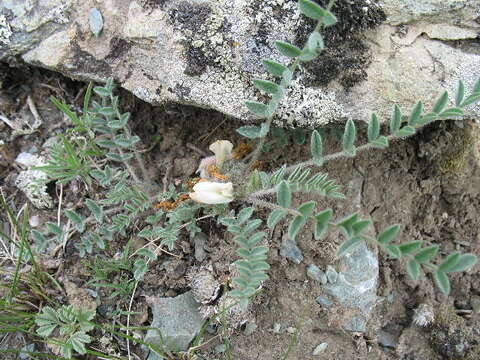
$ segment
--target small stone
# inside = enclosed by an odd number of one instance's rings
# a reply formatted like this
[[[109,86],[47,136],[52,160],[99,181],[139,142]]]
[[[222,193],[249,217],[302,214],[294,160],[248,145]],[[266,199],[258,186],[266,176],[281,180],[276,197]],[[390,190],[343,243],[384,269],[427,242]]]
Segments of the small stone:
[[[243,331],[246,336],[249,336],[253,334],[256,330],[258,326],[254,323],[250,323],[246,324],[244,331]]]
[[[281,324],[279,323],[275,323],[273,326],[273,333],[278,334],[280,333],[281,329]]]
[[[281,247],[280,251],[280,255],[288,259],[297,264],[300,264],[303,260],[304,258],[301,252],[301,251],[296,244],[295,241],[290,239],[287,234],[287,236],[284,236]]]
[[[296,332],[296,328],[294,327],[288,327],[286,330],[288,333],[293,334]]]
[[[226,349],[226,345],[224,344],[220,344],[216,346],[215,345],[214,351],[217,353],[225,353]]]
[[[24,167],[28,168],[36,166],[41,166],[45,165],[45,162],[43,158],[37,155],[25,152],[22,152],[16,157],[15,162],[18,164]]]
[[[35,226],[36,228],[39,224],[39,216],[35,215],[34,215],[29,218],[29,225],[34,228]]]
[[[479,314],[480,312],[480,297],[476,296],[471,298],[470,304],[474,313],[477,314]]]
[[[163,357],[153,352],[150,352],[149,356],[148,356],[147,360],[166,360]]]
[[[356,316],[349,319],[345,322],[343,327],[346,331],[355,332],[359,332],[361,333],[366,331],[366,326],[367,322],[365,318],[358,316]]]
[[[309,266],[307,270],[307,276],[316,281],[324,285],[327,283],[327,278],[326,274],[315,265],[313,265],[313,264]]]
[[[216,334],[217,332],[217,325],[215,324],[210,324],[205,328],[206,332],[212,335]]]
[[[329,283],[334,284],[337,282],[338,278],[338,274],[336,270],[330,265],[328,265],[326,269],[326,276],[327,278]]]
[[[189,283],[189,287],[192,289],[195,300],[203,304],[207,304],[211,302],[216,299],[218,295],[221,288],[221,284],[217,281],[213,275],[213,270],[211,266],[205,267],[203,266],[199,268],[195,267],[189,270],[186,278]]]
[[[333,304],[333,302],[325,297],[321,296],[319,296],[316,298],[316,302],[322,306],[322,307],[327,308],[331,307]]]
[[[195,251],[194,252],[195,259],[199,262],[201,262],[205,260],[207,253],[206,255],[205,248],[208,237],[205,234],[200,232],[195,235],[193,239]]]
[[[33,343],[26,345],[22,348],[20,353],[19,354],[19,359],[24,360],[32,359],[28,353],[31,352],[35,352],[35,344]]]
[[[325,343],[321,343],[318,345],[316,347],[313,351],[312,354],[313,356],[317,356],[321,354],[327,349],[328,345],[328,343],[324,342]]]
[[[380,330],[378,334],[378,342],[381,346],[389,348],[396,348],[398,344],[398,338],[394,335],[386,331],[382,330]]]
[[[434,311],[433,307],[429,304],[423,303],[416,309],[414,311],[413,319],[412,319],[414,324],[420,326],[424,327],[428,326],[433,322],[435,318]]]

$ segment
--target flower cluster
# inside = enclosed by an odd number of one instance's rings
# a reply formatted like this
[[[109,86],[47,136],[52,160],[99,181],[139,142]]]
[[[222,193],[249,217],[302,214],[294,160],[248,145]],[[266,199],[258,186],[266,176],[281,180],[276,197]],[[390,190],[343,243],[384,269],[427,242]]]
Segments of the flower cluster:
[[[219,204],[228,203],[234,200],[233,193],[233,185],[231,182],[225,183],[212,180],[227,178],[217,174],[222,168],[225,161],[232,159],[233,144],[227,140],[219,140],[211,144],[209,148],[215,155],[202,159],[197,171],[203,179],[193,187],[193,192],[189,194],[190,198],[197,202],[207,204]],[[211,169],[216,169],[214,174]]]

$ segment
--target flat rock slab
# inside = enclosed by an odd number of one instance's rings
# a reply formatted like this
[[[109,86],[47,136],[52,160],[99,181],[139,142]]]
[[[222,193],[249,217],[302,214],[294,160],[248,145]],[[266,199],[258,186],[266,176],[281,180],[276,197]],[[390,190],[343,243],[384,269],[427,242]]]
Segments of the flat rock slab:
[[[323,286],[324,292],[329,295],[339,303],[345,311],[343,313],[343,326],[345,330],[355,332],[365,332],[367,322],[378,299],[376,295],[377,283],[379,272],[378,260],[375,254],[369,250],[364,242],[363,242],[351,249],[341,258],[339,267],[344,269],[338,273],[338,277],[335,282]]]
[[[151,327],[158,328],[159,331],[151,330],[148,331],[144,340],[145,342],[154,344],[158,347],[176,351],[184,351],[188,350],[189,345],[201,329],[205,321],[202,317],[198,310],[200,304],[195,301],[192,292],[190,291],[175,297],[148,298],[148,301],[153,313],[153,319]]]
[[[262,67],[261,59],[269,58],[288,65],[289,59],[279,54],[274,45],[275,40],[289,41],[301,47],[314,23],[299,13],[295,0],[164,0],[104,1],[99,3],[92,0],[4,0],[0,6],[0,60],[19,55],[28,63],[61,72],[71,77],[99,81],[112,76],[123,87],[148,103],[159,104],[169,101],[215,109],[231,116],[245,120],[253,119],[243,104],[246,99],[258,99],[261,94],[252,87],[252,78],[269,78]],[[279,124],[311,127],[352,118],[367,121],[375,110],[383,121],[389,117],[393,103],[397,103],[406,114],[421,99],[428,110],[443,89],[454,92],[458,79],[463,79],[468,90],[480,75],[480,54],[477,37],[480,30],[480,2],[475,0],[358,0],[354,1],[338,1],[333,10],[339,19],[339,24],[324,31],[326,49],[316,61],[302,64],[275,121]],[[103,17],[103,30],[98,38],[90,29],[90,11],[96,7]],[[480,104],[472,108],[473,115],[480,115]]]

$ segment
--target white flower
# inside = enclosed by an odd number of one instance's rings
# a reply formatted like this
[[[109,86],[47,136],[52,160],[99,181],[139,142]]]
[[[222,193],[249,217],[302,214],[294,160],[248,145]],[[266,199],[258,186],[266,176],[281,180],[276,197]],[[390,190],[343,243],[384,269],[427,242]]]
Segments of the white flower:
[[[228,203],[233,201],[233,186],[231,182],[227,183],[211,182],[207,181],[203,181],[196,184],[193,188],[194,192],[189,194],[190,198],[198,202],[206,204],[217,204]]]
[[[210,145],[209,149],[215,154],[215,158],[216,162],[215,163],[218,169],[221,169],[225,160],[228,160],[232,158],[232,155],[233,145],[230,141],[226,140],[218,140],[216,141]]]

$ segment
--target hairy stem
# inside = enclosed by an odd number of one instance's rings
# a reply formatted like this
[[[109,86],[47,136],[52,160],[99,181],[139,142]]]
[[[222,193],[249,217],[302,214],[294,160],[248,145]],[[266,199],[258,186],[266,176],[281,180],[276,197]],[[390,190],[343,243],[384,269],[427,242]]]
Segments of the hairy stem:
[[[267,117],[266,122],[267,127],[268,131],[266,136],[261,137],[255,149],[247,166],[245,171],[248,173],[254,164],[255,164],[259,157],[266,140],[268,133],[270,130],[274,115],[276,111],[274,111],[271,115]],[[297,68],[300,63],[300,58],[296,57],[298,58],[290,65],[289,69],[292,74],[296,71]],[[313,32],[318,32],[323,26],[322,20],[319,20]],[[330,11],[334,4],[335,4],[336,0],[330,0],[326,10]],[[302,50],[307,50],[309,45],[305,44]],[[277,102],[276,110],[278,109],[278,104]]]
[[[259,207],[268,208],[274,210],[282,210],[287,212],[292,215],[297,216],[304,216],[300,212],[294,209],[286,208],[280,206],[270,202],[258,199],[259,198],[251,197],[252,196],[243,199],[243,200],[252,204]]]
[[[339,152],[327,155],[322,158],[322,163],[321,167],[325,164],[330,161],[348,157],[351,158],[353,157],[344,151]],[[291,173],[295,169],[300,166],[305,167],[316,166],[320,166],[313,161],[315,160],[307,160],[309,161],[302,162],[289,166],[285,170],[285,174]],[[356,148],[356,153],[357,153],[373,149],[382,150],[376,147],[370,143],[368,143]],[[389,143],[392,141],[400,138],[392,134],[392,135],[385,136]],[[415,135],[417,133],[401,137],[403,139]],[[439,120],[435,120],[425,125],[428,125]],[[424,126],[417,126],[416,129],[422,128]]]
[[[140,154],[134,147],[133,152],[136,160],[140,168],[142,175],[144,181],[148,181],[149,175],[146,169],[143,159]],[[130,130],[128,126],[127,125],[124,129],[128,139],[131,139],[132,135]]]

